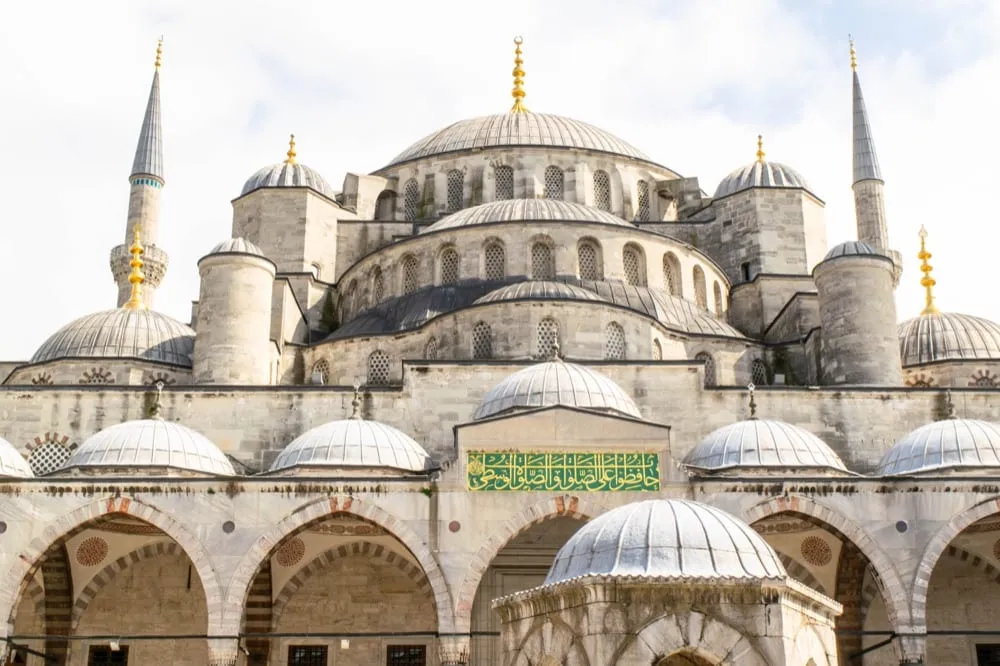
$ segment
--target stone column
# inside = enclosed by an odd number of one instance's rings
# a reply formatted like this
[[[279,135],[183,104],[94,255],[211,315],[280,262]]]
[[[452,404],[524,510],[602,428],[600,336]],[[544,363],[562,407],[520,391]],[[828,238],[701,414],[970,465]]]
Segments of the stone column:
[[[926,635],[913,633],[899,636],[894,647],[901,666],[923,666],[925,662],[926,646]]]
[[[240,652],[239,643],[239,639],[233,638],[208,638],[208,647],[209,657],[208,662],[209,666],[236,666]]]
[[[450,635],[438,637],[438,646],[440,666],[466,666],[469,664],[470,644],[470,636],[466,635]]]

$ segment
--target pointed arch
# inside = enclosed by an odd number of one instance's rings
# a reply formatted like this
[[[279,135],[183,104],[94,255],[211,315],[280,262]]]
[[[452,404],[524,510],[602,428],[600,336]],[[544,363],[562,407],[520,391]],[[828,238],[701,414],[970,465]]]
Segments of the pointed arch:
[[[718,619],[693,611],[664,615],[653,619],[616,651],[610,663],[619,666],[634,664],[653,664],[657,666],[674,666],[678,663],[670,658],[679,655],[695,657],[688,661],[695,666],[706,664],[737,663],[746,666],[766,666],[767,662],[754,647],[751,641],[738,630]]]

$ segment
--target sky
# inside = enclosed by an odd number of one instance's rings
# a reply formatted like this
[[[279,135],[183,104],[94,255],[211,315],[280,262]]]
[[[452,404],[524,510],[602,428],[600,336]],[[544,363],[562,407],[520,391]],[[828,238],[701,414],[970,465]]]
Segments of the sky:
[[[768,159],[790,165],[803,175],[825,203],[829,245],[856,237],[851,182],[851,83],[847,34],[856,38],[860,73],[883,174],[891,245],[904,254],[904,274],[896,296],[899,320],[917,315],[922,307],[917,231],[926,225],[940,308],[1000,320],[1000,300],[981,284],[995,277],[1000,219],[992,199],[998,180],[1000,97],[1000,3],[995,0],[615,0],[548,0],[490,3],[462,0],[353,2],[242,0],[83,3],[55,0],[44,3],[16,3],[5,9],[0,31],[0,361],[26,360],[47,337],[76,317],[115,306],[116,290],[108,265],[109,250],[124,241],[130,169],[150,83],[157,37],[165,36],[161,85],[166,179],[158,245],[170,255],[170,267],[157,294],[156,309],[187,323],[198,289],[197,260],[231,232],[232,201],[253,171],[284,158],[288,133],[296,133],[299,161],[316,169],[339,191],[345,172],[370,173],[425,135],[463,118],[506,111],[510,104],[513,36],[523,35],[528,109],[581,119],[613,133],[712,192],[724,175],[754,159],[757,133],[763,134]]]

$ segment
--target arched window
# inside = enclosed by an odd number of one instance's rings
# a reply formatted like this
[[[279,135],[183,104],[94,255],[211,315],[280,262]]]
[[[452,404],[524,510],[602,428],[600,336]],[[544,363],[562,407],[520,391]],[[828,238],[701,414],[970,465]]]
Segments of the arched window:
[[[447,208],[448,212],[454,212],[460,210],[463,204],[464,194],[463,190],[464,186],[464,174],[461,170],[455,169],[448,172],[447,179]]]
[[[531,252],[532,272],[531,277],[535,280],[551,280],[555,278],[555,270],[552,249],[547,243],[541,242],[537,242],[532,245]]]
[[[623,265],[625,280],[627,284],[637,286],[644,286],[646,281],[645,278],[645,264],[641,248],[634,245],[627,245],[623,251]]]
[[[711,387],[716,385],[716,376],[715,363],[713,358],[708,352],[701,352],[695,355],[695,360],[704,361],[705,365],[704,371],[705,373],[704,383],[705,387]]]
[[[664,288],[672,295],[682,297],[681,273],[680,264],[676,256],[670,252],[666,252],[663,257],[663,272]]]
[[[389,357],[383,350],[376,350],[369,355],[368,360],[368,368],[367,383],[371,385],[384,385],[389,383]]]
[[[603,280],[603,275],[602,264],[597,246],[591,241],[585,240],[578,243],[578,271],[580,279],[585,280]]]
[[[325,385],[329,382],[330,369],[329,362],[325,359],[321,359],[314,364],[310,376],[310,380],[312,384]]]
[[[343,321],[352,316],[357,312],[358,304],[358,286],[357,279],[352,279],[340,302],[341,308],[341,320]]]
[[[662,345],[658,339],[654,339],[652,346],[652,360],[662,360],[663,356]]]
[[[404,189],[404,220],[409,221],[417,220],[419,209],[420,189],[416,179],[411,179],[406,182]]]
[[[396,193],[390,190],[384,190],[377,197],[375,206],[374,219],[382,221],[392,221],[395,217]]]
[[[761,386],[771,384],[768,380],[768,370],[765,362],[760,359],[756,359],[752,362],[751,371],[751,379],[754,384]]]
[[[637,186],[637,197],[636,220],[642,222],[649,221],[650,217],[650,193],[648,181],[638,181]]]
[[[418,285],[418,262],[415,256],[411,255],[407,255],[402,259],[401,266],[402,270],[401,287],[402,294],[409,294],[416,290]]]
[[[606,360],[624,360],[626,357],[626,344],[624,331],[620,324],[616,322],[610,322],[606,328],[605,335],[605,342],[604,355]]]
[[[724,312],[724,308],[722,292],[720,284],[716,281],[713,286],[715,314],[718,317],[722,317]]]
[[[457,252],[454,248],[449,247],[442,252],[439,259],[440,269],[440,283],[443,285],[458,282],[459,278],[459,256]]]
[[[72,454],[72,444],[64,441],[53,433],[46,433],[43,443],[34,446],[27,459],[28,464],[35,476],[42,476],[62,468]]]
[[[602,170],[598,170],[594,172],[594,206],[600,210],[611,211],[611,189],[610,178],[607,172]]]
[[[372,305],[376,305],[382,301],[384,297],[384,280],[381,268],[376,266],[372,271],[371,287],[372,299]]]
[[[492,338],[492,334],[490,326],[484,322],[478,322],[474,327],[473,332],[472,351],[474,359],[489,359],[493,357]]]
[[[505,250],[503,244],[498,241],[494,241],[486,245],[484,253],[484,276],[486,280],[503,280],[506,276],[506,269]]]
[[[495,183],[495,200],[508,200],[514,198],[514,171],[512,166],[496,166],[494,173]]]
[[[564,174],[563,170],[555,166],[548,166],[545,171],[544,176],[544,198],[558,200],[564,200]]]
[[[700,266],[696,265],[693,269],[692,273],[694,285],[696,306],[706,311],[708,310],[707,295],[707,289],[704,271]]]
[[[536,328],[537,352],[537,357],[543,359],[553,358],[553,351],[559,342],[559,325],[554,319],[546,318],[539,322]]]
[[[426,344],[425,349],[425,359],[430,360],[436,360],[438,357],[438,343],[435,337],[432,336]]]

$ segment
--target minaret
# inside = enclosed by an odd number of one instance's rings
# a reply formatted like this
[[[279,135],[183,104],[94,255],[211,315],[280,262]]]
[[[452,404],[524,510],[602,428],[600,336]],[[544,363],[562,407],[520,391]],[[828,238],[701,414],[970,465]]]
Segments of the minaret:
[[[168,263],[168,255],[156,246],[160,207],[160,194],[164,185],[163,172],[163,157],[159,80],[163,39],[157,45],[154,73],[130,177],[130,194],[124,243],[112,249],[110,260],[111,269],[118,287],[117,305],[121,306],[129,301],[132,291],[129,280],[131,256],[128,250],[136,228],[140,229],[144,252],[145,282],[142,294],[145,307],[151,307],[155,291],[164,276]]]

